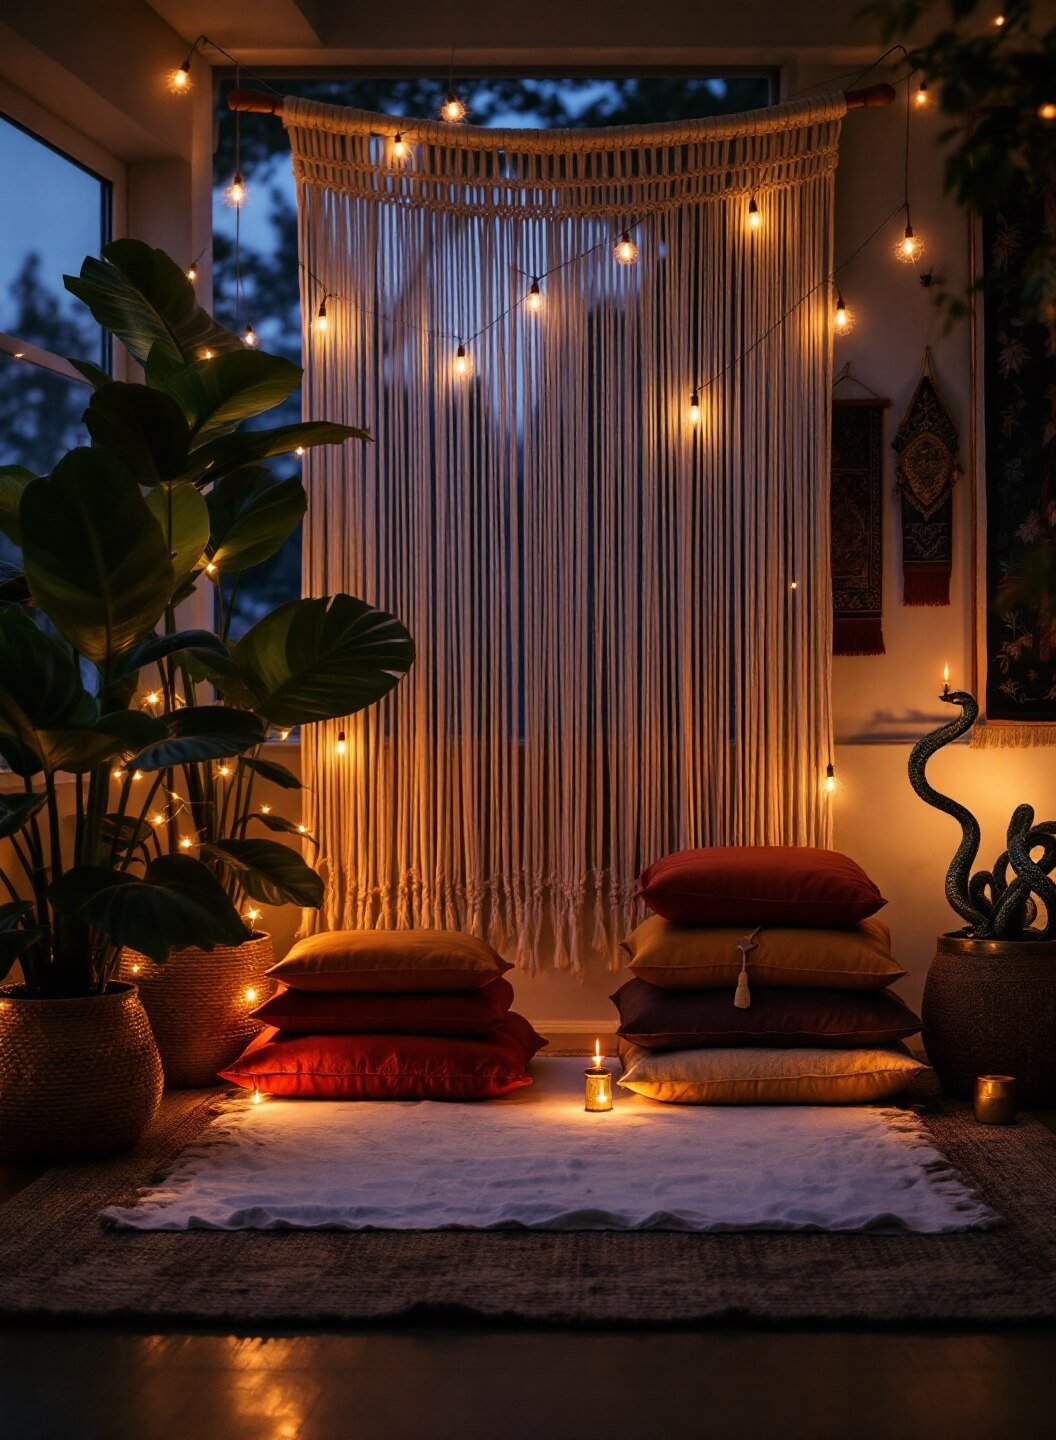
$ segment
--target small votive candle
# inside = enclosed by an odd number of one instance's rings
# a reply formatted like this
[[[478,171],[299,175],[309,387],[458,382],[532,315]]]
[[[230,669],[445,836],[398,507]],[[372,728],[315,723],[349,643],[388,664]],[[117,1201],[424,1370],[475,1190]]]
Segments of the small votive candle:
[[[1013,1123],[1016,1113],[1016,1086],[1014,1077],[1005,1075],[983,1075],[977,1077],[974,1101],[974,1115],[978,1123],[994,1125],[1005,1125]]]
[[[605,1112],[613,1109],[612,1077],[609,1070],[603,1066],[600,1048],[600,1040],[596,1040],[593,1066],[585,1071],[585,1110],[589,1112]]]

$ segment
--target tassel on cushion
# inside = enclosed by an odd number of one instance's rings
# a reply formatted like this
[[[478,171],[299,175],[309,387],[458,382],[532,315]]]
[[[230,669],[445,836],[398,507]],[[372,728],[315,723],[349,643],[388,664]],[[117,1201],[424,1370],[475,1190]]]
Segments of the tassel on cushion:
[[[742,966],[737,982],[734,999],[735,1008],[743,1009],[750,1008],[751,1002],[751,995],[748,981],[747,966],[748,953],[756,947],[756,939],[761,927],[757,927],[750,934],[737,943],[742,955]]]

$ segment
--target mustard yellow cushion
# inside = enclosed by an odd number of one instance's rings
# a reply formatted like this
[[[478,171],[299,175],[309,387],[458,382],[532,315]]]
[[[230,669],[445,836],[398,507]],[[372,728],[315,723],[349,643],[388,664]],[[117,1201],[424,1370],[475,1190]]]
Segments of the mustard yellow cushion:
[[[267,972],[292,989],[340,992],[446,992],[481,988],[512,967],[483,940],[461,932],[430,930],[380,931],[327,931],[297,941],[285,957]]]
[[[814,1048],[737,1048],[649,1051],[621,1038],[618,1046],[624,1073],[617,1084],[648,1098],[673,1103],[726,1105],[821,1104],[863,1104],[882,1100],[899,1093],[924,1066],[900,1049],[876,1048],[841,1050]]]
[[[874,916],[845,929],[761,928],[755,938],[755,947],[748,952],[749,985],[850,989],[879,989],[890,985],[906,973],[891,956],[889,927]],[[741,952],[737,945],[754,927],[692,927],[677,925],[654,914],[641,923],[621,944],[636,977],[666,989],[709,989],[735,985],[741,968]]]

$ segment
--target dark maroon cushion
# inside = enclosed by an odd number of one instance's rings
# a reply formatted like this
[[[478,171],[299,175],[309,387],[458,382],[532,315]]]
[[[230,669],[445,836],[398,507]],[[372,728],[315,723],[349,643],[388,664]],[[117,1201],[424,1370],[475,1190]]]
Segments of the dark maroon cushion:
[[[838,852],[809,847],[737,846],[688,849],[667,856],[651,864],[639,877],[640,896],[652,911],[677,924],[717,926],[738,924],[827,928],[851,926],[878,911],[887,901],[857,863]]]
[[[507,1016],[514,997],[513,986],[501,977],[476,990],[444,992],[377,993],[304,991],[283,989],[254,1010],[254,1017],[286,1033],[359,1033],[450,1036],[486,1035],[499,1027]]]
[[[918,1032],[921,1022],[911,1009],[888,990],[849,990],[776,987],[753,989],[748,1009],[736,1008],[733,989],[700,991],[664,990],[636,978],[623,985],[612,998],[620,1014],[619,1035],[646,1049],[680,1049],[751,1046],[852,1048],[883,1046]]]

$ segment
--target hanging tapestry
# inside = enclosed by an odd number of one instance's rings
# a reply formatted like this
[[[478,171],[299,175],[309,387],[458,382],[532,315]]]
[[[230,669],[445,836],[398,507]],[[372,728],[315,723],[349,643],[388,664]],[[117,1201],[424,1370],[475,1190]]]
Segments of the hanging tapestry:
[[[822,782],[830,746],[831,589],[828,502],[833,188],[844,100],[842,94],[727,118],[592,131],[494,130],[389,117],[288,98],[283,103],[298,185],[307,413],[368,427],[375,442],[309,451],[304,583],[311,594],[348,590],[397,614],[415,637],[416,664],[392,696],[351,719],[341,760],[333,754],[337,726],[309,727],[303,746],[307,826],[318,839],[328,883],[323,912],[307,926],[460,928],[485,936],[519,964],[580,967],[592,951],[616,961],[618,941],[640,912],[635,880],[643,865],[680,846],[729,843],[829,844],[832,818]],[[310,325],[325,302],[327,326]]]
[[[1022,255],[1044,229],[1056,244],[1056,191],[1050,191],[1046,201],[1010,202],[1004,210],[983,216],[984,273],[983,408],[985,431],[983,496],[986,520],[980,564],[980,603],[985,607],[978,630],[986,724],[975,726],[972,743],[1006,745],[1056,744],[1056,345],[1046,324],[1026,316],[1021,289]]]
[[[893,446],[897,454],[896,479],[902,497],[903,603],[908,606],[948,606],[952,565],[952,488],[960,473],[957,432],[932,375],[930,350],[926,350],[922,374],[909,406],[897,430]]]
[[[885,653],[882,625],[883,567],[883,468],[882,452],[883,416],[888,402],[878,398],[834,399],[833,404],[831,470],[833,625],[833,654],[838,655],[868,655]]]

